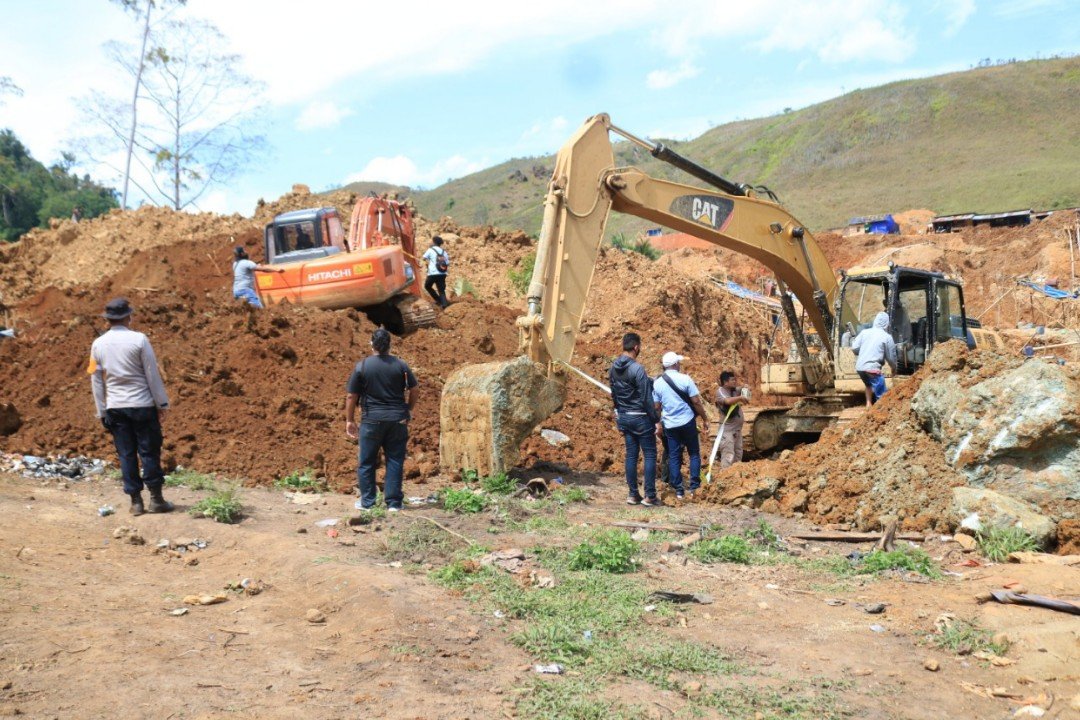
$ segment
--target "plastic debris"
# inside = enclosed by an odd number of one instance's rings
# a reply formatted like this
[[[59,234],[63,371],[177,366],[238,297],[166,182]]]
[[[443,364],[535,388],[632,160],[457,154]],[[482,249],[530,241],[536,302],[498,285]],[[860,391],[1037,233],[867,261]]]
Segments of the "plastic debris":
[[[315,522],[316,527],[331,527],[337,525],[339,519],[335,518],[328,518]]]
[[[104,517],[111,515],[115,513],[115,508],[110,505],[104,505],[98,508],[98,512],[99,516]]]
[[[872,632],[879,633],[885,632],[886,628],[883,626],[878,624],[874,624],[869,627]]]
[[[564,672],[564,668],[561,664],[553,663],[551,664],[538,664],[534,666],[534,672],[542,674],[561,674]]]

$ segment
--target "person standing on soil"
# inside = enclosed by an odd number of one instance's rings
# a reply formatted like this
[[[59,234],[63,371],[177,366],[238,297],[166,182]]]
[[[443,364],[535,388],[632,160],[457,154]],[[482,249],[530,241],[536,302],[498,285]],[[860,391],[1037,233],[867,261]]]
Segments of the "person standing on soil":
[[[141,491],[145,487],[150,493],[149,512],[154,513],[170,512],[174,506],[163,498],[162,490],[164,475],[160,460],[162,441],[161,425],[169,409],[169,401],[152,347],[146,335],[130,329],[132,309],[127,298],[116,298],[106,303],[104,316],[111,328],[92,343],[88,368],[97,414],[105,428],[111,433],[118,456],[125,492],[131,499],[130,512],[137,517],[145,512]]]
[[[743,450],[742,433],[744,421],[742,406],[748,403],[749,399],[736,384],[736,374],[732,371],[723,371],[720,376],[719,386],[716,396],[716,405],[722,419],[722,436],[719,449],[721,470],[742,461]]]
[[[425,288],[439,306],[444,309],[449,305],[446,295],[446,281],[450,258],[446,250],[442,248],[443,239],[437,235],[432,240],[432,246],[423,254],[422,259],[427,262],[427,270],[425,284]]]
[[[625,450],[625,474],[629,492],[627,504],[634,505],[658,506],[662,504],[656,494],[656,468],[657,449],[654,428],[659,418],[659,406],[654,402],[652,381],[642,365],[637,362],[641,347],[641,337],[635,333],[625,333],[622,343],[623,352],[614,362],[609,371],[609,382],[618,431],[624,436]],[[639,453],[644,457],[644,500],[639,490],[637,470]]]
[[[375,475],[380,449],[385,455],[384,497],[388,510],[395,513],[403,507],[402,479],[408,436],[408,423],[418,395],[416,377],[404,361],[390,354],[391,336],[387,330],[380,328],[374,332],[370,342],[373,354],[356,364],[348,383],[345,413],[347,437],[359,440],[358,486],[360,497],[355,506],[362,511],[373,508],[377,498]],[[361,422],[358,428],[355,418],[357,406],[361,407]]]
[[[233,290],[234,298],[245,300],[248,304],[256,308],[264,308],[255,289],[255,273],[257,269],[257,264],[250,260],[246,250],[241,246],[235,246],[234,251],[233,273],[234,277]]]
[[[696,418],[701,417],[708,429],[708,422],[697,386],[690,377],[679,370],[684,357],[669,351],[662,358],[663,373],[654,381],[654,399],[662,408],[662,422],[656,426],[658,436],[662,433],[665,439],[668,458],[668,482],[674,490],[678,499],[684,498],[685,494],[681,474],[681,463],[684,448],[689,453],[689,485],[687,489],[692,495],[700,486],[700,471],[701,465],[700,446]]]
[[[897,364],[896,345],[889,330],[889,318],[887,313],[879,312],[875,317],[872,326],[859,333],[852,342],[851,348],[857,355],[855,369],[865,385],[866,407],[870,408],[886,393],[886,384],[882,367],[887,363],[895,374]]]

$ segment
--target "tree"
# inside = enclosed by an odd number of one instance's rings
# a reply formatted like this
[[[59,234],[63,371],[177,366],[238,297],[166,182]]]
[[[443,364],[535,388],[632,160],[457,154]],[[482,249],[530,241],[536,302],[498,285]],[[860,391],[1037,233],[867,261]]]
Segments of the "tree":
[[[129,182],[151,202],[169,205],[178,210],[193,206],[210,187],[225,183],[260,153],[265,139],[256,131],[262,86],[240,71],[240,57],[226,51],[226,38],[209,21],[160,18],[148,27],[147,50],[136,53],[134,46],[116,42],[105,44],[106,55],[137,84],[133,103],[95,91],[81,101],[82,109],[92,117],[99,134],[76,143],[83,155],[113,170],[125,185]],[[163,0],[146,0],[145,14],[162,5]],[[143,7],[134,0],[123,3]]]
[[[0,105],[3,105],[3,95],[13,95],[17,97],[22,96],[23,92],[19,86],[15,84],[11,77],[7,76],[0,76]]]

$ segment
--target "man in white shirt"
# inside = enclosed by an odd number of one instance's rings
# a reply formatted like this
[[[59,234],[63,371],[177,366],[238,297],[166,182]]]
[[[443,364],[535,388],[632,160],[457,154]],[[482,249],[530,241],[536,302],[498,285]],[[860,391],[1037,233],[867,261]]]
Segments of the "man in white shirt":
[[[447,273],[450,260],[449,255],[446,250],[442,248],[443,239],[436,235],[432,241],[432,246],[423,254],[422,259],[427,262],[427,270],[425,284],[425,288],[439,306],[444,309],[449,305],[446,295],[446,285]]]
[[[674,490],[678,499],[682,499],[685,494],[681,474],[682,451],[686,449],[689,455],[689,491],[692,495],[700,486],[701,454],[696,418],[700,417],[704,420],[707,434],[708,421],[697,386],[690,377],[679,370],[684,357],[669,351],[662,358],[663,373],[653,383],[654,401],[662,405],[661,423],[657,425],[657,434],[665,438],[668,456],[668,482]]]
[[[151,495],[149,511],[153,513],[168,512],[174,508],[162,495],[164,476],[160,461],[162,441],[161,423],[169,408],[169,401],[151,344],[145,335],[129,328],[133,310],[126,298],[116,298],[106,303],[104,316],[111,328],[92,343],[88,368],[97,414],[103,425],[112,435],[119,458],[125,493],[131,497],[131,513],[138,516],[145,512],[141,491],[145,487]]]
[[[250,260],[246,250],[241,246],[235,246],[234,252],[233,272],[234,276],[233,288],[234,298],[245,300],[250,305],[257,308],[263,307],[255,288],[255,273],[257,269],[257,264]]]

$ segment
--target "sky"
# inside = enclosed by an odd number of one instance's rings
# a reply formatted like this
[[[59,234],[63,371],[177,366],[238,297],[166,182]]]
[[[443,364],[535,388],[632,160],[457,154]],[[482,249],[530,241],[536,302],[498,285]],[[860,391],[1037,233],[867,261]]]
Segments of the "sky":
[[[490,0],[366,2],[325,0],[190,0],[170,15],[215,23],[246,73],[261,83],[259,124],[267,139],[264,154],[237,176],[198,199],[198,210],[252,214],[258,198],[275,199],[300,182],[319,192],[357,180],[376,180],[428,188],[512,158],[554,153],[583,120],[599,112],[609,112],[614,123],[640,136],[686,140],[724,122],[773,114],[895,80],[965,70],[985,59],[1025,59],[1080,52],[1080,3],[1075,0],[757,0],[737,3],[726,0],[549,0],[520,3]],[[38,159],[51,164],[91,129],[76,100],[92,91],[130,97],[131,85],[102,48],[108,41],[136,42],[140,28],[135,19],[109,0],[0,0],[0,76],[10,76],[23,95],[0,97],[0,128],[11,128]],[[117,182],[105,167],[79,166],[99,180]]]

